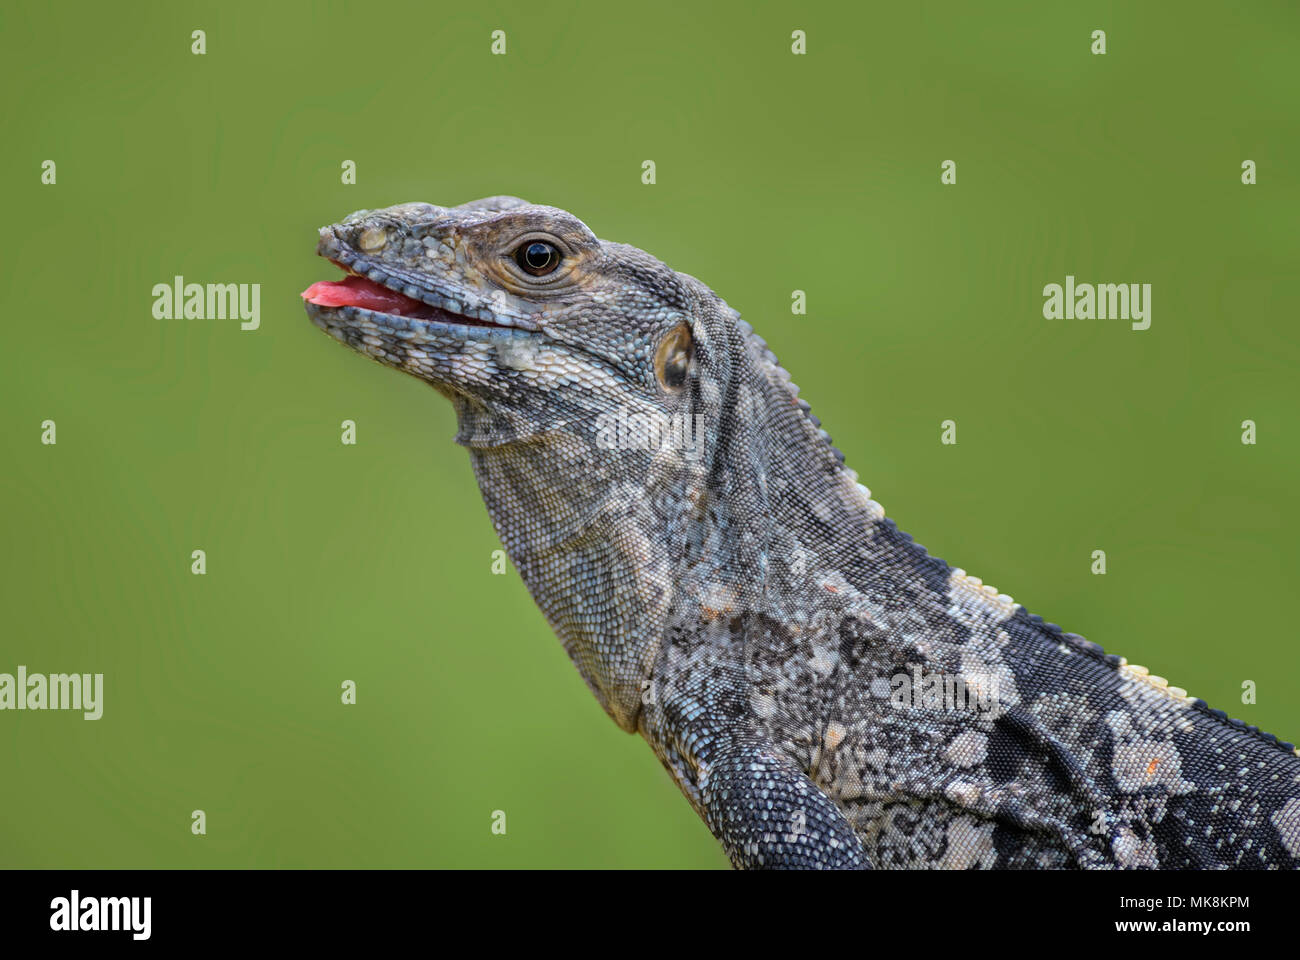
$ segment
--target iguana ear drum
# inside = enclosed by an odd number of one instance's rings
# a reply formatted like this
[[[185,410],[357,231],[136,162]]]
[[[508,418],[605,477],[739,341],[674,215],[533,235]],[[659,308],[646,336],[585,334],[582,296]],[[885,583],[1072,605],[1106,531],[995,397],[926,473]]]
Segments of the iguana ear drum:
[[[689,328],[685,325],[681,325],[669,332],[660,343],[655,356],[655,373],[661,385],[668,390],[676,390],[681,388],[685,381],[689,366],[692,340]]]

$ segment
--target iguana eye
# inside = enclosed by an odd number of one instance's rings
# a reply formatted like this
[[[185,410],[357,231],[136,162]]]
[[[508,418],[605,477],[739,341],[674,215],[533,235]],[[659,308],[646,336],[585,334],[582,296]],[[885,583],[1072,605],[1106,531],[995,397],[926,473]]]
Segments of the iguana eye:
[[[559,265],[562,259],[562,255],[558,247],[553,244],[539,240],[532,240],[520,245],[515,254],[516,263],[526,272],[535,276],[544,276],[554,271]]]
[[[661,342],[655,354],[655,374],[665,389],[674,390],[679,389],[685,382],[689,366],[692,340],[689,328],[683,325],[674,329]]]

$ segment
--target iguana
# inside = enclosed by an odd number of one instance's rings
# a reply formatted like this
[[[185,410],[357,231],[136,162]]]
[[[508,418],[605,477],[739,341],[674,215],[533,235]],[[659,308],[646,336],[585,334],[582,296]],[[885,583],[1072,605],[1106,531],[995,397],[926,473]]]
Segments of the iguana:
[[[343,281],[317,283],[303,293],[312,322],[355,351],[428,382],[451,402],[494,528],[532,595],[598,701],[620,728],[643,735],[737,868],[1296,868],[1300,854],[1300,763],[1295,750],[1037,616],[973,577],[936,559],[900,531],[850,469],[764,341],[711,289],[632,246],[600,240],[570,212],[502,196],[451,207],[414,202],[355,214],[320,231],[317,252],[349,274]]]

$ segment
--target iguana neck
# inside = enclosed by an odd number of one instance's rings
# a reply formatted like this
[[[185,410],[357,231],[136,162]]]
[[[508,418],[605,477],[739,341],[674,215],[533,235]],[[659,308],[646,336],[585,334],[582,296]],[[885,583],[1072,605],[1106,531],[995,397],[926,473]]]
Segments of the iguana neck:
[[[749,333],[736,351],[741,360],[720,401],[721,416],[694,525],[683,553],[681,587],[699,589],[706,603],[724,581],[736,590],[736,599],[747,611],[783,616],[796,612],[793,608],[821,607],[828,591],[817,574],[872,563],[872,554],[891,547],[873,534],[884,513],[834,446],[807,404],[798,397],[799,390],[760,338]]]

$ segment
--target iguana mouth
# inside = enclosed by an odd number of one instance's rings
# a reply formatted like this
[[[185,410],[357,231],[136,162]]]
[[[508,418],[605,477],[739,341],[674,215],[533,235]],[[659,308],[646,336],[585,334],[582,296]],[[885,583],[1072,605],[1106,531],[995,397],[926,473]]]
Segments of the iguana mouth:
[[[449,308],[455,301],[444,301],[448,306],[437,306],[407,295],[398,290],[356,273],[336,261],[332,261],[348,274],[342,281],[317,281],[300,294],[305,301],[318,307],[337,308],[349,307],[363,309],[373,313],[450,324],[501,328],[508,325],[468,316]]]
[[[360,307],[378,313],[423,319],[437,319],[437,314],[447,314],[444,310],[429,305],[356,274],[349,274],[343,281],[317,281],[301,294],[303,299],[318,306],[331,307]]]

